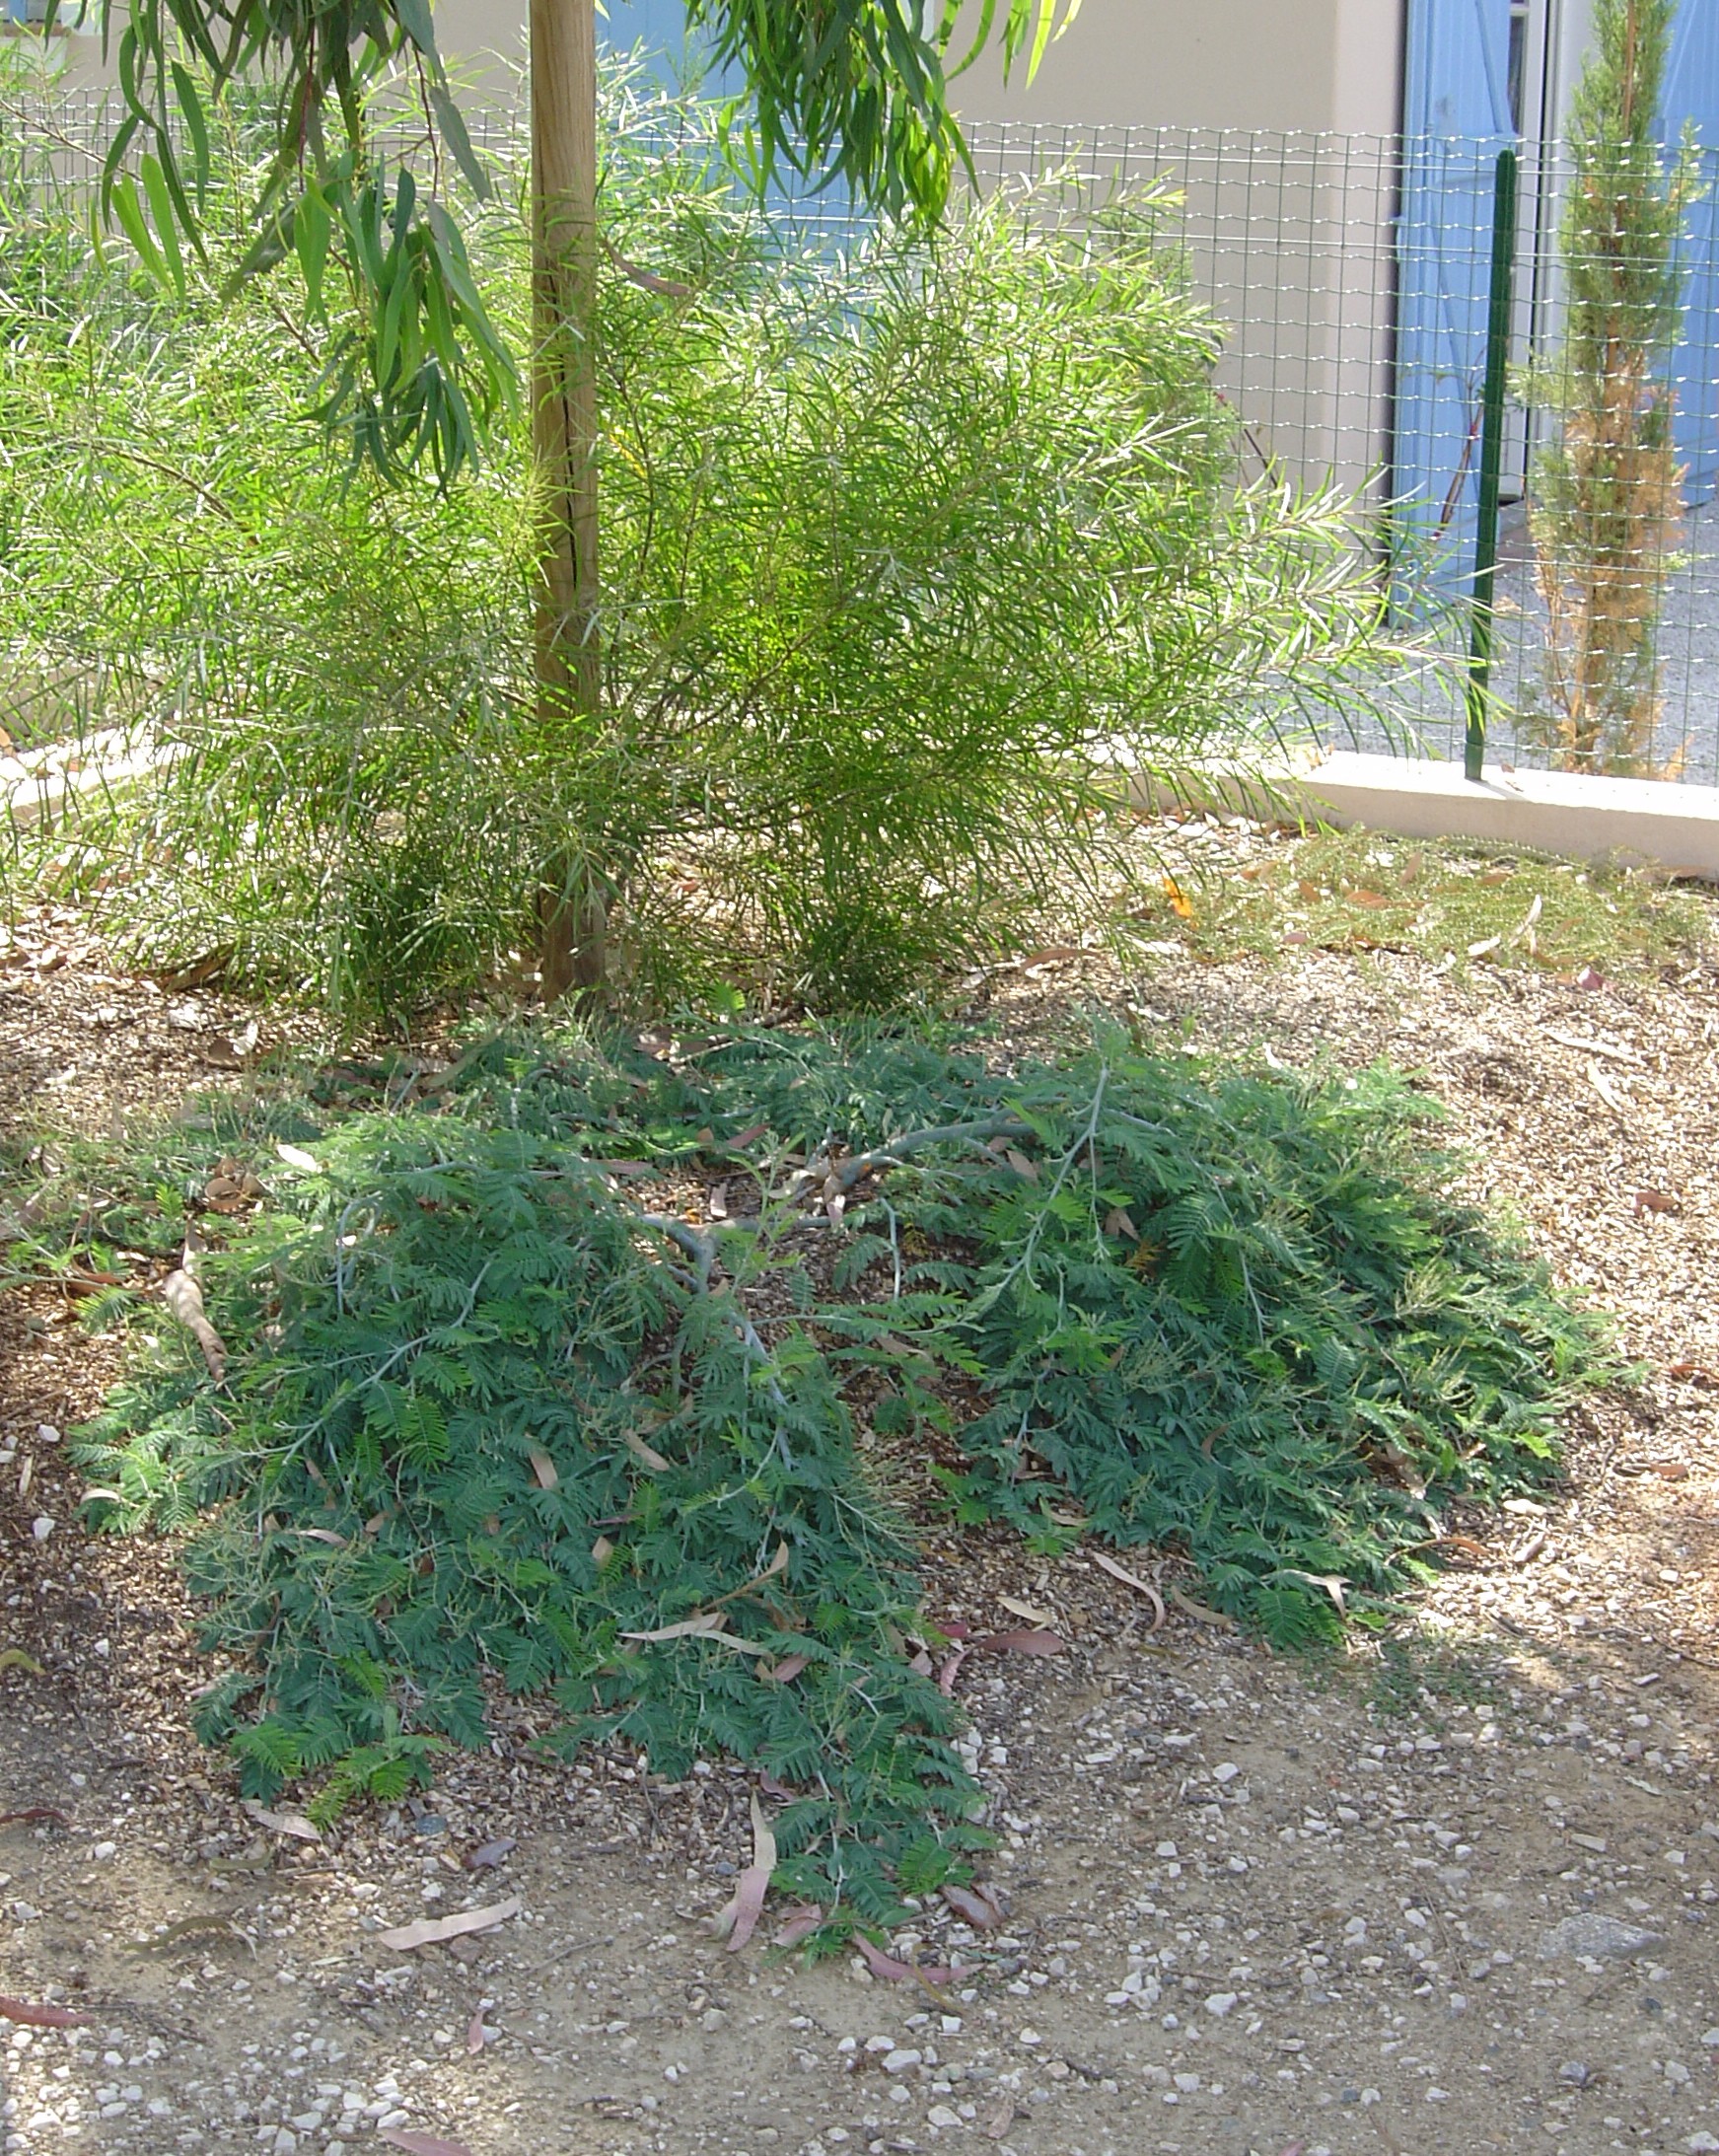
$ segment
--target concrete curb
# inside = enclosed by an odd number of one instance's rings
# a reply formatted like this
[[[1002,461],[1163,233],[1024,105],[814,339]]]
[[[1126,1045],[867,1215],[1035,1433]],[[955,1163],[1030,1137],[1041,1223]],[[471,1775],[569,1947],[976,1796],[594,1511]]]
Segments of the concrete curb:
[[[1211,802],[1233,810],[1376,829],[1420,838],[1461,837],[1585,859],[1619,856],[1655,865],[1669,873],[1719,882],[1719,788],[1681,783],[1489,767],[1480,783],[1468,783],[1455,764],[1358,752],[1337,752],[1299,766],[1289,763],[1253,774],[1215,768],[1209,775]],[[1148,783],[1135,787],[1143,806],[1156,806],[1166,798]]]

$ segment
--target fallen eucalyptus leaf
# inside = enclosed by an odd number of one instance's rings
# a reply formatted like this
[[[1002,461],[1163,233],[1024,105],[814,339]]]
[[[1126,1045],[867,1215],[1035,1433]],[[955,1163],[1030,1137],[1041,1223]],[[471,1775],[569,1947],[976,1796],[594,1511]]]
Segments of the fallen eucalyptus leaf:
[[[777,1845],[754,1793],[750,1800],[753,1838],[752,1861],[740,1876],[734,1896],[714,1919],[714,1936],[726,1940],[728,1952],[737,1953],[748,1944],[755,1928],[777,1860]]]
[[[308,1818],[301,1814],[272,1810],[253,1800],[244,1800],[243,1809],[253,1822],[274,1832],[315,1843],[322,1843],[322,1833]]]
[[[941,1889],[943,1900],[955,1913],[976,1928],[993,1928],[1003,1922],[1003,1912],[998,1903],[983,1888],[947,1885]]]
[[[88,2025],[92,2018],[88,2013],[50,2005],[38,2005],[0,1995],[0,2018],[26,2027],[62,2028]]]
[[[1066,1642],[1054,1631],[1035,1629],[985,1635],[971,1641],[969,1652],[1017,1652],[1043,1658],[1066,1652]]]
[[[376,1935],[380,1944],[403,1952],[495,1927],[519,1913],[523,1905],[519,1898],[513,1897],[501,1904],[441,1918],[421,1918],[402,1926],[381,1931]]]
[[[1102,1550],[1090,1547],[1086,1553],[1093,1562],[1106,1572],[1148,1598],[1153,1608],[1152,1632],[1160,1629],[1168,1618],[1163,1599],[1156,1587]]]
[[[200,1287],[188,1271],[181,1267],[169,1274],[162,1284],[163,1300],[170,1312],[196,1339],[211,1375],[217,1385],[224,1381],[226,1362],[225,1343],[206,1316]]]

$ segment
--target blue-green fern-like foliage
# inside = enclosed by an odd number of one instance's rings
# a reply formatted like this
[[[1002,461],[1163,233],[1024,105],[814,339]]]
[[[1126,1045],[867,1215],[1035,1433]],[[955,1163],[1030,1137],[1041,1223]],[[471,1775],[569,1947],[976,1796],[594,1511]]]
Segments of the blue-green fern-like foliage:
[[[115,1205],[114,1234],[196,1191],[213,1159],[251,1156],[269,1197],[203,1265],[207,1303],[232,1356],[220,1389],[178,1335],[164,1337],[80,1441],[106,1526],[199,1524],[188,1559],[210,1645],[232,1662],[198,1711],[203,1735],[233,1745],[253,1794],[320,1771],[330,1809],[356,1790],[398,1793],[441,1740],[482,1745],[494,1691],[542,1697],[552,1745],[619,1734],[673,1776],[713,1752],[757,1763],[795,1792],[776,1823],[783,1884],[875,1922],[983,1845],[979,1796],[952,1744],[958,1717],[912,1643],[934,1639],[907,1521],[876,1465],[922,1432],[927,1473],[911,1495],[969,1522],[1000,1517],[1053,1550],[1088,1533],[1191,1557],[1215,1606],[1283,1643],[1333,1632],[1340,1609],[1375,1622],[1431,1564],[1452,1496],[1488,1497],[1550,1473],[1559,1413],[1612,1366],[1600,1335],[1500,1230],[1459,1199],[1457,1164],[1428,1138],[1429,1106],[1392,1073],[1295,1079],[1142,1051],[1116,1036],[1070,1061],[1002,1068],[959,1042],[789,1030],[734,1033],[662,1057],[583,1040],[491,1039],[393,1110],[333,1105],[279,1158],[280,1109],[212,1110],[200,1162],[178,1133],[178,1200],[156,1163]],[[846,1217],[809,1224],[804,1193],[858,1150],[947,1125],[970,1129],[854,1176]],[[712,1227],[673,1211],[709,1174],[758,1182],[759,1210]],[[888,1454],[860,1441],[847,1396],[855,1376]]]

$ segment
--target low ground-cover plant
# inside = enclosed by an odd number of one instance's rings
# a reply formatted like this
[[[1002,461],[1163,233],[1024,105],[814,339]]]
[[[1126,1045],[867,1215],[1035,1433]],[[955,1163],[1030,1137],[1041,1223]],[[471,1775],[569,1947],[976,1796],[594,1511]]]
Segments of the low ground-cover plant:
[[[1239,483],[1233,418],[1211,385],[1222,330],[1187,295],[1169,201],[1151,186],[1099,210],[1044,193],[972,203],[935,238],[855,229],[840,248],[738,200],[702,108],[640,107],[620,84],[610,100],[605,188],[602,713],[550,723],[532,695],[533,514],[525,421],[497,435],[489,469],[446,494],[350,472],[305,421],[347,322],[311,326],[290,259],[271,283],[229,292],[219,203],[244,198],[244,130],[214,155],[210,261],[185,260],[182,292],[150,283],[116,242],[98,256],[83,239],[79,205],[0,169],[0,415],[8,450],[0,601],[14,673],[59,683],[68,725],[137,724],[164,753],[153,777],[50,839],[54,857],[158,958],[230,953],[231,971],[365,1013],[494,978],[528,949],[543,861],[583,857],[634,967],[681,985],[750,973],[821,1002],[883,1006],[1105,848],[1123,767],[1181,768],[1218,740],[1240,756],[1312,706],[1380,681],[1381,598],[1337,497],[1300,498],[1275,479]],[[472,224],[473,268],[494,317],[524,344],[526,249],[520,220],[500,207]]]
[[[1599,1337],[1500,1232],[1462,1203],[1427,1104],[1387,1073],[1292,1081],[1146,1053],[1111,1036],[1075,1062],[1000,1071],[961,1045],[772,1032],[684,1043],[672,1059],[588,1042],[493,1040],[360,1113],[214,1111],[202,1161],[82,1208],[103,1236],[162,1236],[161,1209],[254,1187],[255,1211],[212,1220],[231,1240],[201,1259],[203,1295],[228,1356],[218,1384],[189,1335],[170,1325],[80,1444],[101,1525],[198,1525],[189,1559],[212,1644],[236,1659],[200,1711],[205,1735],[233,1743],[252,1791],[307,1772],[397,1785],[428,1739],[482,1740],[486,1685],[554,1696],[562,1745],[620,1730],[668,1772],[718,1750],[760,1763],[795,1792],[778,1827],[788,1885],[869,1920],[960,1864],[979,1836],[975,1792],[951,1745],[957,1710],[914,1653],[940,1637],[901,1501],[1011,1522],[1050,1550],[1088,1534],[1190,1556],[1220,1610],[1285,1643],[1335,1635],[1340,1612],[1375,1623],[1436,1560],[1447,1503],[1546,1478],[1561,1409],[1608,1367]],[[940,1465],[910,1491],[879,1481],[918,1430]],[[730,1193],[719,1222],[702,1203],[714,1176]],[[886,1450],[855,1431],[855,1397]]]
[[[1320,831],[1258,853],[1237,871],[1233,855],[1170,834],[1176,868],[1153,890],[1126,898],[1131,917],[1154,940],[1175,936],[1208,961],[1300,948],[1411,951],[1437,964],[1577,976],[1592,969],[1607,976],[1677,971],[1719,957],[1719,917],[1709,891],[1680,887],[1650,867],[1621,860],[1588,862],[1458,841],[1430,841],[1354,829]]]

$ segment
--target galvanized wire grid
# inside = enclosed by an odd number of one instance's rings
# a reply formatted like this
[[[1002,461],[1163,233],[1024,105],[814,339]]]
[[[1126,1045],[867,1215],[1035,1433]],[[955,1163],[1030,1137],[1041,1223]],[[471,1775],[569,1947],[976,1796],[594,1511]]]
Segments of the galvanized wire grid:
[[[973,125],[967,135],[979,186],[1034,184],[1072,220],[1144,183],[1170,184],[1189,286],[1225,328],[1217,384],[1238,416],[1244,473],[1344,491],[1399,619],[1424,631],[1448,659],[1389,687],[1395,726],[1435,755],[1460,755],[1479,461],[1479,399],[1485,357],[1495,140],[1001,123]],[[1640,458],[1556,532],[1556,455],[1594,421],[1558,365],[1569,282],[1559,231],[1572,169],[1565,150],[1523,152],[1509,356],[1516,390],[1506,428],[1487,734],[1492,760],[1719,783],[1719,148],[1704,150],[1678,243],[1682,316],[1675,344],[1628,393],[1672,415],[1671,459]],[[59,151],[52,162],[73,183],[106,139],[111,104],[74,93],[30,115]],[[840,190],[776,189],[771,213],[805,243],[840,246],[863,240],[867,222]],[[1599,652],[1602,674],[1609,663],[1632,677],[1612,730],[1631,738],[1595,741],[1570,723],[1571,678]],[[493,152],[524,149],[518,113],[472,114],[473,138]],[[636,141],[669,145],[677,131],[662,103],[644,97],[627,124]],[[397,158],[416,159],[421,133],[401,127],[385,146]],[[1331,719],[1330,737],[1347,741],[1353,721]],[[1624,616],[1595,631],[1588,615]]]

